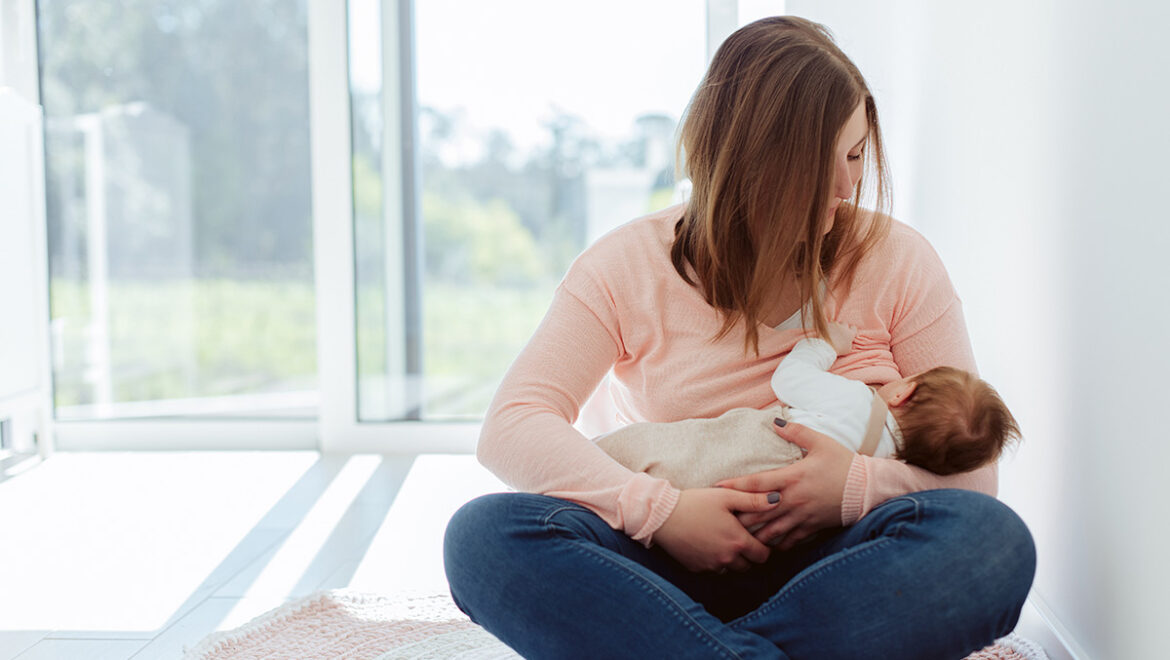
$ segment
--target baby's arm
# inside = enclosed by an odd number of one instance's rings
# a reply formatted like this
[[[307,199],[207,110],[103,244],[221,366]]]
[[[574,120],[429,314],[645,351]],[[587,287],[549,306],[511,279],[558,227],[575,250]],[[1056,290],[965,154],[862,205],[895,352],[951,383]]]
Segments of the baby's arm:
[[[784,404],[798,408],[811,409],[824,402],[825,397],[840,381],[843,377],[827,372],[838,356],[837,350],[824,339],[810,337],[799,340],[790,353],[784,357],[773,374],[772,387],[778,399]]]

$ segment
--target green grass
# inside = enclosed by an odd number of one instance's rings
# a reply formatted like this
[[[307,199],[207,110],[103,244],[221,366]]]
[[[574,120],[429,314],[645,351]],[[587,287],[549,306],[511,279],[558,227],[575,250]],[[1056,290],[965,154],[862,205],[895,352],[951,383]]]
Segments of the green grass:
[[[217,280],[111,283],[108,288],[108,325],[113,401],[118,402],[314,389],[316,385],[315,296],[312,283]],[[538,324],[550,300],[552,284],[531,290],[430,284],[424,289],[424,370],[429,392],[453,395],[446,399],[437,396],[427,407],[427,416],[478,416],[486,407],[494,387]],[[52,316],[59,328],[55,376],[57,406],[93,403],[95,394],[86,348],[91,339],[87,328],[92,322],[88,288],[82,283],[55,279],[52,290]],[[361,374],[377,374],[385,358],[382,298],[377,290],[359,293],[358,342]]]
[[[315,387],[316,349],[314,297],[311,284],[292,282],[242,282],[230,280],[189,280],[145,282],[111,282],[108,287],[108,339],[113,401],[120,402],[293,390]],[[58,406],[92,403],[94,398],[87,345],[94,340],[89,327],[98,323],[91,315],[88,287],[83,283],[55,279],[52,286],[52,318],[60,327],[57,369],[55,375]]]
[[[552,287],[528,290],[496,288],[468,288],[445,285],[430,285],[425,289],[424,306],[424,362],[427,374],[439,377],[462,376],[497,378],[501,376],[537,327],[551,300]]]

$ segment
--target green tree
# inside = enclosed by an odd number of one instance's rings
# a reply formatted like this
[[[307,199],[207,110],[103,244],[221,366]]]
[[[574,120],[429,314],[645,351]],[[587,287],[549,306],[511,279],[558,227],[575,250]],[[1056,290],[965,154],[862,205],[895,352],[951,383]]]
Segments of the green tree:
[[[238,276],[276,269],[306,275],[311,272],[312,252],[310,198],[306,0],[196,0],[123,0],[119,2],[68,2],[64,0],[40,0],[38,10],[44,103],[49,118],[96,112],[107,106],[142,101],[189,127],[192,153],[192,196],[198,269],[204,274]],[[54,172],[57,150],[48,150],[51,236],[59,239],[62,221]]]
[[[456,284],[525,287],[546,279],[547,268],[534,239],[507,202],[497,199],[484,203],[464,197],[449,198],[425,191],[423,198],[427,275],[439,281]]]

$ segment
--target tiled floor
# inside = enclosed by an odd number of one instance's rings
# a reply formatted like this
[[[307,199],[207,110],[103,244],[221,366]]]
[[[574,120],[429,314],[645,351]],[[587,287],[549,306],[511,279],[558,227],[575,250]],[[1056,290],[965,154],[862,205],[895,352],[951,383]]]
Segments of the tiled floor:
[[[409,592],[438,593],[446,590],[441,563],[442,531],[457,506],[479,494],[503,489],[503,485],[468,456],[425,455],[417,457],[331,456],[308,452],[243,452],[139,453],[59,453],[44,463],[0,483],[0,659],[176,658],[210,632],[233,628],[282,603],[322,589],[345,587],[386,594]]]

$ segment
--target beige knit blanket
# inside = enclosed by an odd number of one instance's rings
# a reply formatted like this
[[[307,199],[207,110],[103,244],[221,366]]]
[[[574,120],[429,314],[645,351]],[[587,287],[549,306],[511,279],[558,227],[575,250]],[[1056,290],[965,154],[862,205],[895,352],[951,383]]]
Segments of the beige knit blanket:
[[[596,443],[619,463],[636,472],[645,472],[655,477],[667,479],[677,488],[709,487],[719,480],[741,476],[788,465],[802,458],[800,447],[779,437],[773,429],[773,419],[785,416],[785,407],[778,406],[763,410],[744,408],[733,409],[716,418],[690,419],[668,423],[635,423],[597,438]]]

